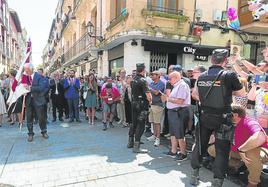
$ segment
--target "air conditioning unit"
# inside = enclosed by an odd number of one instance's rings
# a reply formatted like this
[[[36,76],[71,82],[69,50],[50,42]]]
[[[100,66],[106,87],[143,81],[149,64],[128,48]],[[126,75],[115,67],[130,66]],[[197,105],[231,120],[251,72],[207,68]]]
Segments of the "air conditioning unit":
[[[213,12],[213,21],[221,21],[222,19],[222,11],[217,9],[216,8]]]
[[[231,51],[230,49],[230,54],[234,55],[242,53],[241,52],[241,46],[237,45],[231,45],[230,47]]]
[[[200,9],[196,9],[195,16],[197,19],[201,19],[202,15],[202,10]]]

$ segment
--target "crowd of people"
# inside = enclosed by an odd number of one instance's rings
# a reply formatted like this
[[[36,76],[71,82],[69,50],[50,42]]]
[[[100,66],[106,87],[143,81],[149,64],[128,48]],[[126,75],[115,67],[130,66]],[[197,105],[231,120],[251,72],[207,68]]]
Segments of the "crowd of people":
[[[6,112],[11,126],[17,122],[21,125],[26,117],[28,132],[28,142],[34,141],[33,123],[39,123],[42,136],[47,139],[48,110],[52,110],[52,122],[69,120],[68,123],[81,122],[79,112],[83,113],[90,126],[95,124],[96,116],[96,111],[102,111],[102,130],[105,131],[109,128],[114,128],[115,122],[122,127],[129,127],[129,139],[127,147],[132,148],[134,153],[144,153],[148,151],[140,148],[141,137],[145,129],[151,129],[152,135],[146,139],[153,142],[154,146],[159,147],[161,136],[170,139],[171,147],[167,155],[173,157],[180,162],[188,159],[185,136],[189,134],[196,139],[191,154],[191,165],[193,169],[190,181],[191,185],[197,185],[199,180],[199,171],[203,157],[209,155],[214,158],[214,178],[212,186],[221,186],[228,170],[228,163],[233,159],[245,164],[249,172],[248,181],[248,187],[255,186],[260,182],[260,176],[263,164],[268,161],[268,139],[265,131],[268,127],[268,47],[263,52],[264,60],[255,66],[251,63],[243,59],[237,54],[229,55],[229,50],[219,49],[213,51],[211,64],[208,70],[203,65],[198,65],[187,71],[183,71],[181,65],[171,65],[167,69],[161,68],[150,73],[146,73],[144,64],[137,64],[137,68],[129,76],[122,68],[114,78],[108,77],[101,78],[97,77],[94,71],[90,70],[86,76],[75,77],[76,72],[72,70],[64,72],[55,72],[49,77],[45,75],[43,69],[39,69],[34,73],[32,64],[25,64],[20,83],[27,91],[17,99],[15,103],[10,103],[10,98],[16,91],[16,70],[12,70],[9,75],[1,75],[0,110],[0,128],[3,122],[3,116]]]

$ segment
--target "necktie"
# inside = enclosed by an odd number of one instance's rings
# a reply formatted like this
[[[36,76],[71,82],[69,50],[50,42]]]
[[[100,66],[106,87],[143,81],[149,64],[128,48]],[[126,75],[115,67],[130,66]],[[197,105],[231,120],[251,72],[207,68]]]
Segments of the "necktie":
[[[58,83],[56,81],[56,89],[55,94],[58,95],[58,88],[57,87]]]
[[[28,85],[32,85],[32,78],[29,74],[28,79]]]

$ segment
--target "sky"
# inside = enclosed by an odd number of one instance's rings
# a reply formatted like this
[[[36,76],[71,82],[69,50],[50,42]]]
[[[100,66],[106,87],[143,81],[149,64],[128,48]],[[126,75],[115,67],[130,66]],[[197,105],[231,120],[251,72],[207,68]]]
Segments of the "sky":
[[[18,14],[21,24],[22,28],[26,28],[28,35],[32,42],[32,54],[33,64],[37,65],[42,63],[42,53],[47,43],[48,38],[52,22],[55,17],[55,12],[58,0],[8,0],[9,9],[10,8],[14,9]]]

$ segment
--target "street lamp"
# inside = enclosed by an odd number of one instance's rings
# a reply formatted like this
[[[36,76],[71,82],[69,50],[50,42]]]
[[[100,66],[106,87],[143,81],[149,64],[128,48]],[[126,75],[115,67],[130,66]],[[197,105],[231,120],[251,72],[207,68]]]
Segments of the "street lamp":
[[[105,39],[101,36],[94,35],[94,29],[95,31],[94,26],[91,21],[89,21],[86,26],[87,30],[87,32],[91,38],[92,37],[95,38],[101,42]]]
[[[90,22],[88,22],[86,28],[87,26],[87,31],[90,36],[92,36],[94,32],[94,24],[93,26],[92,22],[88,21]]]

